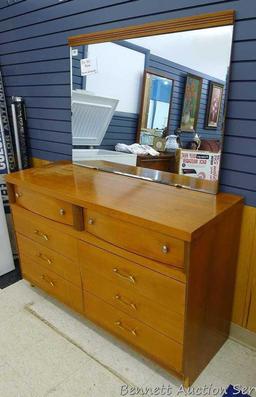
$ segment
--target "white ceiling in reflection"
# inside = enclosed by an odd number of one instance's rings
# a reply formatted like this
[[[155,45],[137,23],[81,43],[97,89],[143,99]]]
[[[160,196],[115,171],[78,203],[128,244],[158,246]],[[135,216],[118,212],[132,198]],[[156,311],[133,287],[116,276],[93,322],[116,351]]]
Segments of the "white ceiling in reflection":
[[[154,36],[145,37],[127,40],[132,43],[136,44],[149,49],[151,53],[158,56],[183,65],[190,68],[215,77],[222,80],[225,80],[230,61],[230,55],[232,42],[233,26],[224,26],[226,27],[221,27],[197,30]]]

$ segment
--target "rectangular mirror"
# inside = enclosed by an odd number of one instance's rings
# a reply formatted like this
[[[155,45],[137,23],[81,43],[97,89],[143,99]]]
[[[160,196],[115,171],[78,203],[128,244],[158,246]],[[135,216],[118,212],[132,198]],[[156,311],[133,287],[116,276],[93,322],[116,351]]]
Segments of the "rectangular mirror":
[[[70,51],[73,163],[85,166],[166,184],[213,193],[217,193],[224,134],[224,127],[233,31],[233,25],[208,28],[118,40],[73,46]]]

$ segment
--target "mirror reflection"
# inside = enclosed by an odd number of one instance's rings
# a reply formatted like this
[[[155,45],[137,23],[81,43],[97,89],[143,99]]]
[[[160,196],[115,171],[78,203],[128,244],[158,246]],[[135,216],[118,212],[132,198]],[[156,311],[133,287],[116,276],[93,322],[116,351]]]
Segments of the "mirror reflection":
[[[217,189],[224,132],[225,111],[228,85],[233,26],[205,29],[125,40],[80,46],[71,48],[72,112],[72,127],[73,161],[81,165],[91,165],[112,172],[122,170],[123,173],[163,183],[177,183],[192,188],[216,193]],[[201,189],[204,180],[206,188]]]
[[[163,130],[167,129],[171,100],[173,84],[172,80],[168,78],[148,72],[146,71],[144,81],[144,87],[143,100],[141,112],[141,130],[140,143],[152,145],[153,141],[149,139],[147,141],[147,131],[150,135],[151,130],[159,130],[159,136],[163,136]],[[145,135],[145,138],[142,136]]]

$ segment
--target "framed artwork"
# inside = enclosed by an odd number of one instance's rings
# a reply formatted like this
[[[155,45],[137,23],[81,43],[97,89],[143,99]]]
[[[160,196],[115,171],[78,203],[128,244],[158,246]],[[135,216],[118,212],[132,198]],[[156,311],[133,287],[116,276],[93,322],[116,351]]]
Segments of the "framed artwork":
[[[223,95],[224,86],[220,84],[212,82],[210,82],[209,93],[208,98],[207,111],[206,115],[205,128],[210,129],[217,129],[220,117],[220,113]]]
[[[195,132],[197,123],[199,109],[201,94],[202,84],[202,80],[199,76],[189,75],[187,77],[185,91],[183,106],[181,121],[180,127],[181,131],[191,132]]]

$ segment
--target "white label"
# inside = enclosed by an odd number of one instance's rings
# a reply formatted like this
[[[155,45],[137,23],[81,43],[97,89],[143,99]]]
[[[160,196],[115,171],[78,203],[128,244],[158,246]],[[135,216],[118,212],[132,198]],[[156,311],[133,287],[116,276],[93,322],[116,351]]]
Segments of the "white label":
[[[78,49],[72,49],[72,56],[78,56]]]
[[[98,72],[97,59],[95,58],[85,58],[80,60],[81,70],[81,76],[87,76],[92,74],[96,74]]]

